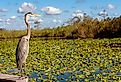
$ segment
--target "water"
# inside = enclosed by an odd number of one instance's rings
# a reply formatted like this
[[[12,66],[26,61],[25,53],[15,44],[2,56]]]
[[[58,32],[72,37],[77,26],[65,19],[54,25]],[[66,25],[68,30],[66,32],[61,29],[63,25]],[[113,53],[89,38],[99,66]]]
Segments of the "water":
[[[10,73],[20,73],[20,70],[19,70],[15,68],[15,69],[8,70],[7,72]]]
[[[100,75],[99,74],[103,76],[104,77],[106,77],[110,75],[107,73],[111,73],[111,70],[102,70],[98,69],[94,72],[93,72],[87,77],[80,79],[79,79],[76,77],[77,75],[86,74],[82,71],[76,71],[72,73],[73,72],[66,72],[62,74],[56,75],[58,74],[52,74],[53,77],[57,79],[55,80],[60,82],[73,81],[71,80],[75,81],[78,79],[80,82],[84,82],[87,78],[89,81],[96,81],[96,78],[94,77],[99,77],[96,75]],[[31,78],[36,78],[36,81],[38,82],[42,82],[42,81],[38,79],[41,75],[42,77],[42,79],[48,79],[48,78],[44,72],[45,71],[39,71],[41,72],[36,73],[38,72],[33,72],[30,77]],[[115,76],[121,76],[121,72],[117,72],[116,71]],[[112,80],[112,81],[115,79],[111,78],[107,80]]]

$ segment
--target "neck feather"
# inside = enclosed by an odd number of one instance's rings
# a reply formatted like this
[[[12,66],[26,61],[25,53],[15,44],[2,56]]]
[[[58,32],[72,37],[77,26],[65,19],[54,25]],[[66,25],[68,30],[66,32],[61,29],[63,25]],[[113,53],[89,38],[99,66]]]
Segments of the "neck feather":
[[[27,27],[27,37],[31,38],[30,37],[31,31],[30,29],[30,26],[27,19],[25,17],[25,23]]]

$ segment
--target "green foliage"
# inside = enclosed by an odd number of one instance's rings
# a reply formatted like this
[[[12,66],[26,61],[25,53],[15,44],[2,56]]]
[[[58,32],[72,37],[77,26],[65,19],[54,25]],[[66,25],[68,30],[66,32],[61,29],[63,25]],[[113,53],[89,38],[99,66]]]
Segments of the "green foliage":
[[[109,18],[99,21],[98,19],[94,19],[88,16],[86,17],[85,17],[83,21],[77,20],[78,21],[73,21],[72,24],[71,24],[67,26],[63,26],[51,29],[47,28],[47,29],[38,30],[40,29],[34,30],[32,30],[31,33],[31,37],[43,37],[60,38],[72,39],[79,38],[114,38],[121,37],[121,16],[116,18]],[[18,38],[27,33],[25,32],[27,31],[15,30],[9,31],[7,30],[0,30],[0,37],[1,39],[8,38]]]
[[[121,80],[121,51],[120,53],[121,49],[120,46],[111,46],[111,44],[113,44],[120,43],[121,39],[120,38],[110,39],[100,39],[102,40],[97,39],[93,39],[73,40],[39,40],[39,38],[32,38],[30,41],[30,50],[29,55],[27,59],[27,70],[26,74],[30,76],[30,80],[31,82],[40,81],[38,82],[45,81],[43,82],[52,81],[78,81],[76,82],[83,81],[105,81],[103,82],[112,81],[117,81]],[[9,74],[9,72],[8,71],[13,69],[16,68],[15,59],[15,54],[16,46],[18,42],[18,39],[5,39],[0,41],[0,73],[5,73]],[[16,75],[18,75],[17,72]]]

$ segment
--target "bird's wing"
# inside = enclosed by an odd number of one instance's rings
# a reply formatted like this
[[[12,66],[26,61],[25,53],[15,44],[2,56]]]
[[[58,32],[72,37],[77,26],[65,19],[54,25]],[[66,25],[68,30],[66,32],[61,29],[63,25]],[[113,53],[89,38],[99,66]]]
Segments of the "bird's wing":
[[[27,54],[27,50],[26,39],[22,37],[19,41],[16,49],[16,57],[17,67],[19,67],[18,63],[19,64],[20,64],[24,62],[25,61],[25,57]]]

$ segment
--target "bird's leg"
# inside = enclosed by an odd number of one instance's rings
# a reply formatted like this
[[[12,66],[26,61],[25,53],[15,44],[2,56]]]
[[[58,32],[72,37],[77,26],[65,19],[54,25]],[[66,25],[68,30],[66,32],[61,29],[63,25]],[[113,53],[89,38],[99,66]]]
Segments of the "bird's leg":
[[[26,77],[26,63],[24,63],[24,73]]]
[[[20,69],[21,77],[23,77],[22,73],[23,71],[23,69]]]
[[[18,78],[22,80],[24,79],[23,74],[23,69],[21,68],[20,70],[21,76]]]
[[[26,71],[26,63],[24,63],[24,72],[25,78],[28,78]]]
[[[20,75],[19,79],[22,79],[22,75],[23,77],[22,72],[22,68],[20,68],[20,72],[19,70]]]

